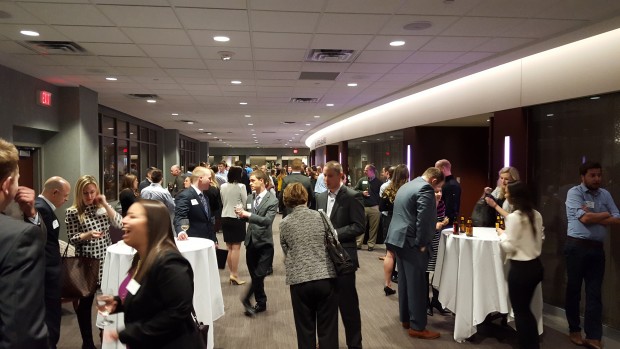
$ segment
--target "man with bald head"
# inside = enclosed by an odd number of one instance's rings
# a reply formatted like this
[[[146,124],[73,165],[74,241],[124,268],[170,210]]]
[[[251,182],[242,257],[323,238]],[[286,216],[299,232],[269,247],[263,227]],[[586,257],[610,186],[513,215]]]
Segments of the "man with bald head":
[[[55,349],[59,339],[60,334],[61,316],[61,288],[60,284],[61,272],[60,268],[61,258],[59,250],[59,232],[60,228],[59,221],[54,211],[65,203],[68,199],[70,192],[70,184],[61,177],[55,176],[48,179],[44,185],[43,192],[35,200],[35,208],[39,213],[47,229],[47,239],[45,247],[45,281],[44,285],[45,295],[45,321],[48,329],[49,337],[49,349]]]

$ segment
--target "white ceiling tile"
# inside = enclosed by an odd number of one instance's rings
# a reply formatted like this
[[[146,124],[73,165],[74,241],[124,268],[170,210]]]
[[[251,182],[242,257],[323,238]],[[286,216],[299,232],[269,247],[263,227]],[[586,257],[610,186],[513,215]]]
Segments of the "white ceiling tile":
[[[131,5],[135,6],[135,5],[158,6],[167,6],[170,4],[165,0],[92,0],[92,2],[96,4],[107,5]]]
[[[188,33],[193,43],[198,46],[216,46],[220,48],[220,50],[228,50],[235,47],[244,47],[248,48],[251,47],[251,42],[249,32],[225,31],[203,30],[187,30]],[[226,42],[216,42],[212,37],[224,35],[230,38],[230,41]]]
[[[292,80],[256,80],[256,85],[259,86],[265,86],[284,87],[291,87],[296,85],[296,81]]]
[[[304,49],[308,47],[312,36],[311,34],[278,33],[254,32],[252,35],[252,43],[254,48],[290,48],[295,49],[304,48]]]
[[[276,61],[255,61],[254,65],[256,70],[275,71],[300,71],[302,66],[301,62]]]
[[[422,77],[417,75],[407,75],[401,80],[390,80],[393,75],[387,74],[384,77],[388,76],[386,80],[381,80],[374,82],[371,86],[371,88],[384,89],[388,89],[399,90],[408,86],[415,82],[417,78],[418,79]]]
[[[508,31],[513,28],[519,26],[523,21],[523,19],[515,18],[499,18],[477,17],[466,17],[460,19],[454,23],[440,34],[444,36],[502,36],[503,33]]]
[[[213,77],[216,79],[240,80],[249,79],[254,79],[254,71],[248,70],[244,71],[236,70],[215,70],[211,72]]]
[[[181,25],[171,7],[157,7],[135,6],[124,6],[100,5],[99,8],[117,25],[123,27],[167,28],[181,28]]]
[[[168,68],[191,69],[205,69],[207,68],[204,63],[201,59],[190,59],[168,58],[153,58],[159,67],[164,68]]]
[[[400,7],[401,0],[383,0],[379,1],[373,0],[339,0],[337,1],[328,1],[327,5],[326,12],[331,12],[348,13],[352,12],[359,13],[384,14],[390,14]]]
[[[561,0],[553,3],[544,10],[538,12],[532,15],[532,17],[539,18],[564,19],[572,19],[595,20],[608,17],[612,13],[618,13],[620,10],[620,2],[613,0],[602,0],[594,2],[578,0]]]
[[[140,45],[141,48],[146,52],[148,56],[152,57],[169,58],[200,58],[196,50],[193,46],[184,46],[162,45]]]
[[[146,68],[124,67],[118,67],[118,70],[122,72],[124,75],[131,76],[134,81],[141,82],[136,78],[141,77],[145,77],[151,79],[154,77],[167,77],[167,75],[162,69],[156,68]],[[171,83],[175,83],[172,80]]]
[[[496,53],[490,52],[469,52],[455,59],[452,63],[467,64],[484,59],[491,56],[495,54]]]
[[[361,50],[365,48],[374,37],[371,35],[346,35],[324,34],[316,34],[313,38],[311,45],[312,48],[317,49],[344,49]]]
[[[256,79],[263,79],[267,80],[271,79],[276,80],[296,80],[300,77],[298,72],[284,72],[262,71],[256,71]]]
[[[176,8],[176,13],[186,29],[206,29],[224,31],[228,30],[247,31],[249,30],[247,11],[243,10],[204,9],[190,8]]]
[[[452,63],[448,64],[445,64],[441,67],[434,71],[433,70],[433,74],[441,74],[449,72],[459,68],[463,66],[463,64],[459,64]]]
[[[254,63],[250,60],[236,60],[238,59],[227,61],[223,61],[220,59],[218,60],[207,60],[206,65],[209,70],[229,70],[227,71],[235,70],[248,71],[254,69]]]
[[[21,6],[29,12],[48,23],[48,24],[71,25],[111,26],[112,24],[94,5],[82,4],[74,4],[67,6],[63,4],[41,3],[22,3]]]
[[[472,16],[505,17],[527,18],[535,16],[536,13],[544,11],[549,8],[551,4],[557,0],[544,1],[534,0],[521,0],[517,1],[505,0],[483,0],[466,15]]]
[[[432,72],[436,70],[442,66],[442,64],[425,64],[419,63],[421,64],[400,64],[389,73],[396,74],[427,74]]]
[[[426,51],[469,51],[489,40],[489,38],[479,37],[436,37],[427,43],[421,50]]]
[[[466,52],[436,52],[424,51],[420,51],[415,53],[404,62],[407,63],[447,63],[451,62],[458,57],[464,54]]]
[[[263,32],[279,32],[302,33],[313,33],[319,19],[319,14],[317,13],[262,11],[252,11],[251,15],[252,31]]]
[[[24,25],[16,24],[0,24],[0,34],[4,35],[9,39],[19,41],[27,41],[31,40],[36,41],[65,41],[69,39],[51,26],[35,24]],[[22,35],[20,32],[22,30],[31,30],[39,32],[40,36],[35,38]]]
[[[34,54],[30,51],[27,52],[30,54],[18,54],[16,57],[20,62],[29,64],[35,66],[59,66],[63,64],[55,60],[48,56],[38,54]],[[5,52],[2,45],[0,45],[0,49]]]
[[[86,56],[56,55],[51,55],[51,59],[61,64],[71,66],[90,66],[94,67],[99,66],[106,66],[107,64],[102,60],[98,57],[94,56]]]
[[[304,59],[306,53],[306,49],[268,49],[255,48],[253,51],[255,60],[272,61],[300,61]]]
[[[136,57],[145,56],[145,53],[137,45],[131,44],[123,44],[101,43],[82,43],[81,45],[90,52],[97,55],[110,56],[117,56]]]
[[[502,36],[510,37],[533,38],[540,38],[549,36],[563,32],[567,30],[579,27],[586,23],[582,21],[570,20],[531,19],[526,19],[521,25],[505,32]]]
[[[234,54],[229,62],[239,60],[243,61],[248,60],[252,60],[252,52],[250,48],[246,48],[232,47],[228,48],[218,47],[196,47],[201,57],[205,58],[203,59],[214,60],[221,59],[221,55],[217,52],[224,51],[233,52]]]
[[[431,36],[376,36],[365,49],[370,50],[379,50],[402,51],[414,51],[419,49],[425,45],[429,41],[434,37]],[[405,41],[405,45],[397,47],[393,47],[389,45],[389,43],[396,40],[401,40]]]
[[[43,55],[36,54],[32,51],[14,41],[10,41],[6,40],[4,41],[0,41],[0,52],[4,53],[13,54],[18,54],[38,56],[42,56]]]
[[[191,45],[192,43],[184,30],[178,29],[141,28],[123,28],[124,33],[136,44],[150,44],[173,45]]]
[[[463,0],[447,2],[446,1],[428,0],[417,0],[413,1],[405,1],[402,7],[398,9],[398,13],[405,14],[430,15],[452,15],[461,16],[466,14],[481,2],[481,0]]]
[[[404,82],[412,84],[413,83],[421,79],[428,74],[397,74],[391,73],[389,74],[385,74],[376,84],[379,82]]]
[[[347,70],[347,72],[368,73],[386,73],[398,65],[394,64],[379,64],[357,63],[353,63]]]
[[[132,73],[131,79],[136,82],[144,85],[148,85],[152,83],[163,84],[174,84],[176,81],[172,78],[168,77],[166,73],[158,69],[154,74],[152,72],[155,70],[144,70],[144,72]],[[130,70],[124,69],[130,71],[135,71],[135,69]]]
[[[215,80],[211,78],[195,77],[175,77],[174,80],[179,83],[185,85],[198,85],[211,84],[215,84]]]
[[[11,15],[7,18],[2,18],[2,23],[8,23],[31,24],[45,24],[41,20],[27,12],[16,4],[11,2],[4,1],[0,3],[0,10]]]
[[[205,85],[185,84],[182,86],[185,90],[190,91],[219,91],[220,89],[218,85],[209,85],[211,84]]]
[[[251,86],[239,85],[238,86],[234,85],[224,85],[219,87],[222,92],[231,92],[246,93],[247,96],[247,92],[253,92],[257,91],[255,86]]]
[[[476,51],[495,52],[508,51],[512,49],[528,43],[531,43],[533,39],[517,38],[493,38],[487,42],[475,48]]]
[[[208,78],[212,77],[212,76],[208,70],[204,69],[173,69],[169,68],[164,70],[173,78],[178,77],[201,77]]]
[[[289,96],[289,101],[291,97],[292,99],[293,93],[292,95],[292,90],[288,89],[287,91],[272,91],[258,90],[256,93],[257,97],[261,98],[262,103],[264,98],[274,97],[278,97],[282,98],[283,94],[285,96]]]
[[[337,81],[356,82],[364,81],[365,82],[377,81],[378,80],[384,75],[382,74],[360,73],[342,73],[338,76]]]
[[[80,43],[81,42],[91,42],[98,43],[96,42],[119,43],[131,43],[131,40],[121,31],[115,27],[105,27],[83,26],[55,26],[53,27],[73,41]]]
[[[292,90],[289,86],[257,86],[256,88],[257,92],[273,92],[282,93],[286,94]]]
[[[319,22],[317,33],[344,34],[376,34],[383,26],[390,17],[386,15],[353,14],[337,14],[331,13],[329,14],[323,14]]]
[[[172,5],[178,7],[206,8],[215,8],[238,9],[246,9],[246,0],[169,0]]]
[[[305,72],[343,72],[349,67],[349,63],[328,63],[308,62],[304,62],[302,66],[301,70]]]
[[[414,52],[410,51],[373,51],[365,50],[358,56],[355,62],[360,63],[402,63],[409,56]]]
[[[141,57],[114,57],[98,56],[108,64],[115,67],[133,67],[154,68],[158,66],[155,63],[151,58]]]
[[[459,17],[447,16],[421,16],[397,15],[392,17],[388,23],[381,29],[381,35],[438,35],[459,19]],[[432,23],[432,26],[426,29],[420,30],[408,30],[404,29],[404,26],[417,21],[428,21]]]
[[[332,87],[336,82],[332,80],[297,80],[295,84],[292,85],[294,86],[317,87],[328,88]],[[337,76],[339,77],[341,76],[345,73],[342,73]]]
[[[326,0],[315,0],[311,1],[303,0],[262,0],[260,1],[255,1],[251,2],[252,9],[259,10],[287,11],[314,12],[321,12],[323,7]]]

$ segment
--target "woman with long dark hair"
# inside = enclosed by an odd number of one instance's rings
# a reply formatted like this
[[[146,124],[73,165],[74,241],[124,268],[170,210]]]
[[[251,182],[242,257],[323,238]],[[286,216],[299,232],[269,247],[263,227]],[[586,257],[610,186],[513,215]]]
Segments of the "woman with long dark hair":
[[[138,180],[136,176],[132,174],[126,174],[123,178],[121,187],[121,191],[119,193],[119,200],[121,205],[122,211],[121,215],[124,217],[126,214],[129,207],[136,201],[139,194],[137,191],[138,185]]]
[[[514,210],[506,219],[506,228],[504,232],[498,231],[501,247],[506,253],[506,259],[510,259],[511,263],[508,278],[509,297],[514,311],[516,327],[518,334],[520,348],[525,349],[539,348],[538,328],[536,319],[531,311],[530,306],[536,288],[543,278],[543,267],[539,257],[540,256],[544,237],[542,216],[534,209],[532,200],[527,186],[523,182],[518,181],[507,184],[505,196]]]
[[[191,314],[193,307],[193,272],[190,264],[177,250],[167,207],[160,202],[153,200],[139,200],[130,207],[127,214],[123,219],[123,242],[137,250],[127,276],[120,286],[118,296],[105,298],[106,304],[102,308],[108,307],[113,312],[125,312],[125,329],[119,332],[106,330],[106,339],[119,340],[132,349],[184,348],[195,349],[201,348],[201,341]]]

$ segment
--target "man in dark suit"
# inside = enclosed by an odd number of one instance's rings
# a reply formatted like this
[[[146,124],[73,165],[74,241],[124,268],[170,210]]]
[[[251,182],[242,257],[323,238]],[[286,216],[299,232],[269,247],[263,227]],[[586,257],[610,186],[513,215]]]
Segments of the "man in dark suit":
[[[68,199],[70,192],[71,186],[65,179],[56,176],[48,179],[45,183],[42,193],[35,199],[35,207],[42,219],[47,231],[47,238],[45,246],[45,281],[44,285],[45,293],[45,322],[47,326],[49,335],[49,349],[55,349],[60,336],[61,314],[61,259],[59,243],[59,238],[60,224],[54,211],[65,203]]]
[[[44,287],[41,287],[45,277],[45,260],[44,255],[45,229],[40,226],[40,217],[34,207],[35,195],[32,189],[19,186],[18,152],[14,145],[0,138],[0,212],[4,211],[11,201],[16,201],[28,222],[0,214],[0,349],[46,349],[48,345],[45,318]]]
[[[322,210],[326,213],[338,235],[338,240],[357,266],[359,266],[357,255],[356,238],[365,231],[365,219],[362,193],[356,191],[343,185],[344,173],[341,165],[333,160],[324,165],[324,177],[328,191],[316,195],[316,206],[318,210]],[[355,284],[356,280],[354,273],[337,277],[337,282],[339,293],[339,307],[346,334],[346,341],[348,348],[362,349],[361,321],[358,296]]]
[[[437,339],[441,334],[426,329],[427,320],[426,307],[428,300],[428,289],[426,281],[426,271],[428,263],[432,239],[434,234],[437,220],[437,213],[435,201],[435,190],[440,190],[444,180],[442,172],[436,167],[431,167],[426,170],[423,175],[403,185],[398,191],[394,203],[394,209],[385,243],[391,245],[396,253],[399,279],[398,287],[399,297],[399,312],[402,326],[407,329],[410,336],[423,339]]]
[[[460,210],[461,188],[459,183],[451,173],[451,164],[447,159],[443,159],[436,162],[435,166],[441,170],[445,178],[443,187],[442,188],[442,197],[446,207],[446,216],[449,220],[448,226],[452,225],[455,219],[459,214]]]
[[[287,185],[297,182],[301,183],[308,192],[308,206],[313,208],[314,196],[314,189],[309,177],[302,174],[303,163],[302,163],[301,159],[297,158],[292,160],[292,172],[283,179],[282,184],[281,192],[285,192],[284,191]],[[290,210],[289,208],[285,208],[283,212],[283,219],[288,214]]]
[[[236,161],[234,165],[240,167],[243,169],[240,183],[244,184],[246,187],[246,191],[248,195],[252,192],[251,186],[249,180],[249,176],[247,172],[244,167],[244,165],[242,161]]]
[[[250,183],[254,193],[247,197],[246,210],[236,210],[237,215],[249,222],[247,229],[245,241],[246,251],[246,260],[251,279],[251,284],[246,295],[242,299],[246,315],[250,316],[265,311],[267,299],[264,289],[264,280],[272,264],[274,254],[272,224],[277,213],[278,199],[266,189],[266,184],[270,182],[267,174],[260,170],[255,170],[250,175]],[[250,299],[253,294],[256,302],[255,307],[251,306]]]
[[[156,167],[149,167],[146,171],[146,176],[144,180],[139,184],[138,190],[139,194],[142,190],[143,189],[149,186],[152,182],[151,177],[152,171],[156,169]]]
[[[179,193],[175,199],[175,210],[174,225],[175,231],[179,240],[185,240],[190,236],[210,239],[217,244],[217,238],[213,226],[214,217],[211,211],[208,197],[202,193],[209,189],[211,177],[210,171],[206,168],[202,167],[196,167],[192,173],[190,188]],[[181,220],[189,219],[189,229],[185,232],[181,227]]]

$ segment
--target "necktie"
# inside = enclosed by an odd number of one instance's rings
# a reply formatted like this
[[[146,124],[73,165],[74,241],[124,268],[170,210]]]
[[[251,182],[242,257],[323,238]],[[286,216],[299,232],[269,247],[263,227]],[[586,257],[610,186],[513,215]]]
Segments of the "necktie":
[[[199,197],[204,209],[204,211],[208,218],[210,218],[210,210],[208,202],[208,199],[201,193],[200,195],[199,193]]]
[[[257,196],[256,198],[253,206],[254,212],[255,214],[257,211],[258,206],[260,203],[260,196]]]

